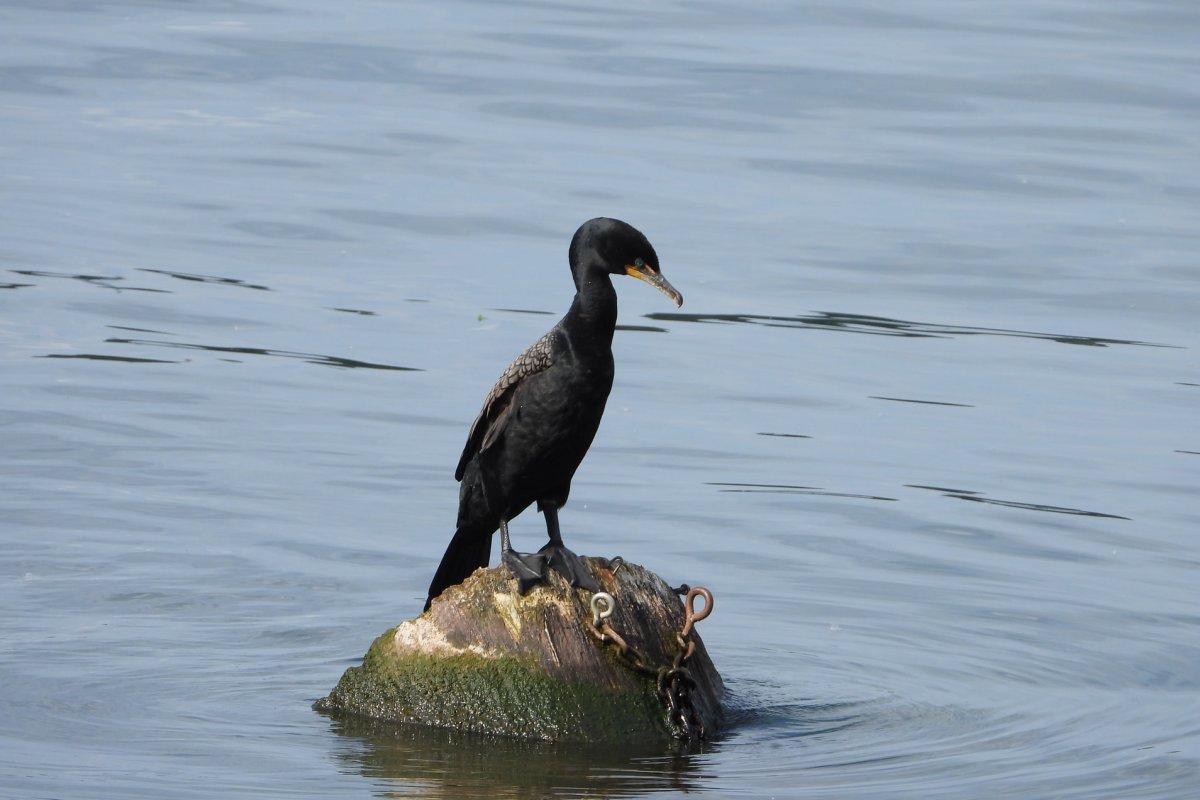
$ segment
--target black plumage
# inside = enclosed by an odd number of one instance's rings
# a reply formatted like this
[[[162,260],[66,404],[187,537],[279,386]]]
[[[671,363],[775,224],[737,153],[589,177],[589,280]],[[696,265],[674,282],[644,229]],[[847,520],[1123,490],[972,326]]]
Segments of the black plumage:
[[[656,253],[644,235],[624,221],[598,217],[583,224],[573,236],[568,257],[577,292],[568,312],[552,329],[512,362],[486,397],[483,407],[471,428],[454,476],[461,482],[457,528],[430,585],[426,607],[446,588],[456,584],[489,561],[492,535],[501,529],[501,560],[516,577],[521,592],[545,578],[546,569],[559,569],[574,585],[596,590],[596,583],[581,561],[563,545],[556,513],[568,500],[571,480],[596,434],[612,384],[614,369],[611,345],[617,317],[617,302],[611,275],[631,275],[655,286],[681,305],[681,295],[663,278]],[[534,502],[544,514],[550,542],[537,553],[523,554],[511,550],[506,523]]]

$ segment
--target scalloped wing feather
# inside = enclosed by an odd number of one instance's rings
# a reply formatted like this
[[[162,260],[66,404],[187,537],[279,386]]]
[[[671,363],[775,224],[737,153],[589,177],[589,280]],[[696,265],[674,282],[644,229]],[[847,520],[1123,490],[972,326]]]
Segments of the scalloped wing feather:
[[[467,465],[475,456],[493,446],[500,437],[512,408],[513,397],[525,379],[550,367],[553,362],[553,343],[557,330],[551,330],[528,348],[510,364],[502,374],[485,399],[482,409],[472,425],[455,473],[455,479],[461,481]]]

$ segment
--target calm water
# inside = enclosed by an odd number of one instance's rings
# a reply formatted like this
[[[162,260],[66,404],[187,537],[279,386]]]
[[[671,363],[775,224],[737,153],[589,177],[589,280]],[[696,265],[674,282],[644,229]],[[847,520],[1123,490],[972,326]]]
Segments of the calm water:
[[[0,722],[0,795],[6,798],[513,797],[556,796],[1190,798],[1200,784],[1200,363],[1200,215],[1200,9],[1174,2],[856,3],[761,6],[450,2],[424,6],[371,2],[5,0],[0,7]],[[687,302],[681,313],[645,285],[622,280],[617,382],[603,427],[562,518],[577,551],[622,556],[715,591],[718,608],[701,631],[735,698],[739,725],[700,753],[583,752],[328,720],[309,709],[382,629],[416,613],[455,518],[454,462],[482,396],[508,359],[539,335],[570,302],[566,246],[578,222],[600,213],[623,217],[646,231]],[[513,528],[519,546],[541,545],[542,521],[530,513]]]

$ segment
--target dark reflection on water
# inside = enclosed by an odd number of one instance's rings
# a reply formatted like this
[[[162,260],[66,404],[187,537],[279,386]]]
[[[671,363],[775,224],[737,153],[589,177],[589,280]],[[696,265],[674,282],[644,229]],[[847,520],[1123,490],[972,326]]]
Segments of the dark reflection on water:
[[[1152,347],[1168,347],[1172,346],[1141,341],[1046,333],[996,328],[936,324],[841,312],[818,312],[810,315],[788,316],[752,314],[704,314],[673,312],[655,312],[644,316],[653,320],[707,323],[745,323],[772,327],[832,330],[875,335],[915,337],[997,336],[1047,340],[1068,344],[1098,347],[1121,345]]]
[[[336,356],[262,348],[235,346],[221,346],[147,339],[114,338],[105,339],[106,343],[198,350],[220,353],[231,353],[268,356],[301,360],[310,363],[335,367],[401,371],[422,371],[418,368],[370,362]]]
[[[331,731],[360,745],[344,749],[339,756],[343,763],[371,778],[384,780],[384,796],[435,798],[511,798],[628,797],[667,790],[690,793],[702,790],[703,764],[696,756],[712,746],[691,752],[660,747],[632,748],[550,744],[468,734],[416,726],[394,725],[364,718],[334,717],[328,719]]]
[[[77,274],[39,270],[9,270],[17,274],[38,277],[64,278],[81,281],[90,285],[121,291],[132,291],[153,293],[170,294],[169,290],[145,287],[140,287],[124,285],[114,285],[113,282],[124,280],[123,276],[107,276],[84,274]]]
[[[943,401],[924,400],[905,398],[891,397],[872,395],[871,399],[883,400],[897,402],[927,405],[956,407],[973,408],[973,405]]]
[[[148,268],[138,268],[139,271],[164,275],[178,279],[193,282],[229,285],[256,290],[269,291],[269,287],[263,285],[250,283],[244,280],[233,278],[188,273],[168,270]]]
[[[83,359],[101,361],[107,361],[131,363],[166,363],[173,364],[185,362],[159,359],[120,356],[97,354],[47,354],[39,357],[44,358],[75,359]]]
[[[541,315],[551,315],[555,312],[541,310],[514,308],[494,308],[490,310],[496,311],[520,314]]]
[[[944,496],[967,501],[1020,509],[1039,511],[1051,513],[1124,520],[1130,520],[1129,517],[1074,508],[991,498],[974,491],[913,484],[905,484],[910,488],[925,489],[942,492]]]
[[[161,335],[166,335],[170,336],[175,334],[165,331],[153,329],[116,325],[106,325],[106,327],[117,330],[123,330],[135,332],[150,333]]]
[[[798,494],[886,501],[894,502],[898,498],[871,495],[830,491],[816,487],[781,484],[763,484],[724,482],[711,482],[707,485],[722,487],[720,491],[728,493]]]
[[[633,325],[625,324],[618,324],[615,329],[619,331],[638,332],[643,332],[666,333],[668,329],[656,326]]]

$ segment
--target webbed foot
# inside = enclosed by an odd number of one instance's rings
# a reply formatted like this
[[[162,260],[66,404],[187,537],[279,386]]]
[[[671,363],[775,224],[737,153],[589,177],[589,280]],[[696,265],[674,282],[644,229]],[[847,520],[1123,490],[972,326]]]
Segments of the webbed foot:
[[[541,553],[519,553],[511,549],[502,550],[501,560],[504,565],[518,582],[518,593],[524,595],[535,585],[546,580],[547,557]]]
[[[573,587],[582,588],[593,593],[601,591],[601,587],[591,573],[590,569],[580,557],[559,543],[551,542],[545,546],[539,551],[539,555],[544,555],[548,563],[548,568],[557,571],[567,579]]]

